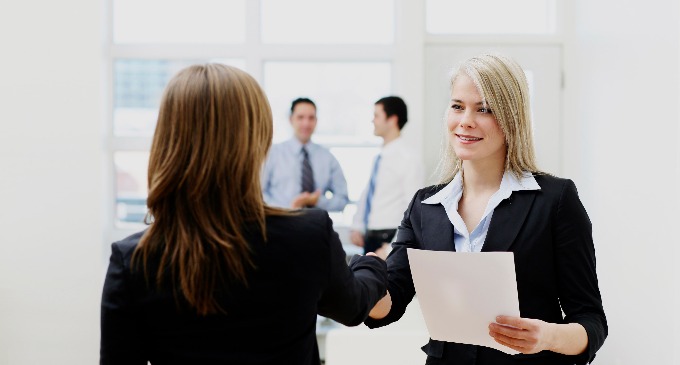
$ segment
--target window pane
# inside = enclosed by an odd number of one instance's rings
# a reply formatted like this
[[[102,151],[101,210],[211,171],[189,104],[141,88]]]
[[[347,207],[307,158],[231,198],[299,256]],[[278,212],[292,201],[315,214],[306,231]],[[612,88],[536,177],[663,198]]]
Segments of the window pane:
[[[192,64],[207,62],[182,60],[180,61],[160,60],[120,59],[114,61],[113,70],[114,90],[113,119],[114,135],[119,136],[152,136],[158,113],[158,109],[163,90],[171,77],[180,70]],[[209,61],[227,64],[243,69],[245,65],[244,59],[216,59]]]
[[[320,0],[261,0],[262,39],[263,43],[312,44],[389,44],[393,42],[394,36],[394,0],[346,0],[342,1]]]
[[[391,65],[387,62],[308,63],[304,62],[267,62],[264,68],[264,85],[271,104],[274,116],[275,142],[280,142],[292,136],[289,120],[291,102],[298,97],[308,97],[316,103],[318,122],[313,139],[316,143],[329,144],[380,144],[380,139],[374,136],[372,121],[375,102],[380,98],[390,94],[391,86]]]
[[[351,201],[356,202],[369,181],[374,159],[380,152],[380,146],[372,147],[331,147],[330,151],[337,159],[342,168],[347,180],[349,197]]]
[[[147,171],[149,152],[133,151],[120,151],[114,153],[114,164],[116,180],[115,193],[116,205],[115,220],[118,225],[125,224],[142,223],[147,211],[146,200],[148,192],[147,185]]]
[[[113,0],[113,42],[130,44],[149,43],[187,43],[191,44],[222,43],[241,43],[245,41],[245,0],[195,0],[191,1],[175,0]]]
[[[555,20],[556,14],[555,0],[480,0],[474,1],[452,0],[427,0],[426,7],[426,27],[428,32],[434,34],[550,34],[555,32]]]
[[[331,147],[330,151],[337,159],[342,169],[347,181],[350,202],[342,212],[328,212],[336,227],[351,227],[357,208],[357,203],[360,198],[362,192],[368,183],[375,156],[379,155],[381,147],[377,145],[370,147],[358,147],[354,146],[348,147]]]

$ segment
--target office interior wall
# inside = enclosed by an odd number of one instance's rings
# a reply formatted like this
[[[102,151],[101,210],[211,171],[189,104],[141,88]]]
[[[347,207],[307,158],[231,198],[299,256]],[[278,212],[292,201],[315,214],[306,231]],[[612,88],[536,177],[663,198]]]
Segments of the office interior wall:
[[[425,128],[424,111],[424,78],[425,72],[424,59],[424,27],[425,14],[422,3],[405,0],[396,1],[396,9],[395,50],[396,54],[393,66],[394,72],[394,83],[393,88],[394,94],[403,98],[407,104],[408,110],[408,121],[402,132],[402,136],[416,151],[424,151],[424,132]],[[423,50],[422,52],[414,52],[414,50]],[[420,159],[424,158],[421,152]]]
[[[98,360],[99,332],[99,301],[103,275],[101,213],[103,186],[102,169],[102,101],[101,97],[102,73],[101,5],[99,1],[83,0],[2,2],[0,6],[0,42],[2,53],[0,60],[0,364],[95,364]]]
[[[677,2],[662,0],[628,3],[611,0],[578,0],[566,2],[568,18],[565,52],[565,86],[563,138],[563,166],[565,175],[574,179],[592,221],[597,254],[598,273],[605,307],[610,326],[610,334],[595,363],[600,364],[679,364],[680,359],[672,358],[679,339],[674,330],[679,320],[676,314],[679,302],[674,303],[674,293],[679,285],[674,276],[680,251],[675,248],[679,241],[675,228],[678,223],[678,158],[679,40],[679,14]]]

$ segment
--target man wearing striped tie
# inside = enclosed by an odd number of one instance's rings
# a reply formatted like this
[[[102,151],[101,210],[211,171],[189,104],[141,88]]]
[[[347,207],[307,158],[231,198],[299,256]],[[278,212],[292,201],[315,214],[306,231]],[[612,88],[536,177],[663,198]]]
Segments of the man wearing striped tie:
[[[315,103],[307,98],[299,98],[293,101],[291,108],[290,122],[295,135],[289,140],[272,146],[269,153],[261,175],[261,186],[265,201],[267,205],[288,208],[316,207],[330,211],[342,211],[349,200],[346,181],[342,170],[337,160],[328,149],[312,142],[311,138],[317,124]]]
[[[424,172],[420,154],[413,150],[401,136],[401,131],[407,121],[407,108],[405,102],[397,96],[389,96],[376,101],[374,108],[374,134],[383,139],[383,146],[380,153],[374,160],[370,179],[359,200],[357,210],[353,222],[350,237],[353,244],[364,248],[364,252],[375,252],[386,257],[387,245],[392,239],[413,195],[424,184]]]

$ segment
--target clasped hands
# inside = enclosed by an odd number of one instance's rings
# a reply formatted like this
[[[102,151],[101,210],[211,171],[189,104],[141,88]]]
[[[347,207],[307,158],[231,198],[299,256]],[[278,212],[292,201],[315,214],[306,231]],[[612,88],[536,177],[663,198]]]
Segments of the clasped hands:
[[[369,317],[375,319],[380,319],[384,318],[388,314],[391,309],[392,302],[389,290],[387,290],[386,295],[377,302],[373,308],[369,313]],[[378,257],[384,260],[381,256],[373,252],[368,252],[365,256],[373,256]]]
[[[306,192],[301,193],[295,198],[291,204],[291,208],[298,209],[306,207],[313,207],[317,204],[320,194],[320,190],[316,190],[316,191],[312,193]]]

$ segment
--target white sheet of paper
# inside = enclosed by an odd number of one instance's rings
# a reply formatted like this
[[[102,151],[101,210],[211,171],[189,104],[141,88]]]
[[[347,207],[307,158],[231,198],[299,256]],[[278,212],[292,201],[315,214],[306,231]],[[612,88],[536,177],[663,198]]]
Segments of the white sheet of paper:
[[[486,346],[512,355],[518,352],[497,343],[489,334],[488,325],[494,321],[497,315],[520,316],[513,252],[476,252],[478,253],[422,250],[408,248],[407,251],[416,292],[426,324],[431,338],[436,340]]]

